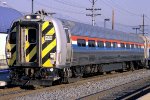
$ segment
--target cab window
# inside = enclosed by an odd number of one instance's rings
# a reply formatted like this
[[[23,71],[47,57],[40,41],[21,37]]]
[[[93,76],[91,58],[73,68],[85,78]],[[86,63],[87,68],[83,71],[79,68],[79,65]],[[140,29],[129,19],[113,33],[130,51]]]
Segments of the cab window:
[[[16,44],[16,32],[11,32],[10,34],[10,38],[9,43],[12,44]]]
[[[31,43],[36,43],[36,29],[29,29],[28,32],[28,42]]]
[[[12,44],[16,44],[16,34],[17,36],[16,31],[17,30],[16,27],[17,22],[15,22],[10,30],[9,43]]]

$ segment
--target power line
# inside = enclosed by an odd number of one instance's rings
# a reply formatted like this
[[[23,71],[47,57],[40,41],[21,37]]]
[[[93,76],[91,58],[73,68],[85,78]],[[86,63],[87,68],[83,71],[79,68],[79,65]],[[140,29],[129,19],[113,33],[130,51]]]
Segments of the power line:
[[[137,14],[130,11],[121,7],[120,5],[115,2],[111,0],[109,1],[113,2],[111,4],[115,6],[115,7],[120,9],[125,12],[135,16],[142,16],[139,14]]]
[[[112,9],[114,8],[118,8],[116,10],[121,13],[123,12],[126,13],[131,14],[129,15],[140,16],[141,18],[141,15],[133,13],[123,8],[119,5],[115,3],[111,0],[109,0],[113,3],[107,2],[105,1],[107,0],[101,0],[103,3]]]
[[[53,7],[49,7],[49,5],[41,3],[42,2],[35,1],[35,3],[39,5],[44,7],[53,9],[61,11],[65,11],[65,13],[69,13],[80,14],[86,14],[83,12],[78,12],[67,10],[63,9],[56,7],[58,8]]]
[[[68,2],[61,1],[57,0],[53,0],[56,2],[67,5],[72,7],[81,8],[85,9],[87,7],[83,7],[78,5],[73,5]]]

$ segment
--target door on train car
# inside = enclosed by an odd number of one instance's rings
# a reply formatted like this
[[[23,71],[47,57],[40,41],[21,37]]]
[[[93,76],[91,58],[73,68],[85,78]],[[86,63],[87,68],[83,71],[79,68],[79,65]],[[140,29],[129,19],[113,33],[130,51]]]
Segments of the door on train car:
[[[38,35],[37,28],[35,27],[21,27],[21,33],[23,40],[22,38],[23,44],[22,42],[23,46],[22,49],[23,47],[23,54],[21,55],[24,55],[24,63],[38,62],[37,61],[37,33]]]

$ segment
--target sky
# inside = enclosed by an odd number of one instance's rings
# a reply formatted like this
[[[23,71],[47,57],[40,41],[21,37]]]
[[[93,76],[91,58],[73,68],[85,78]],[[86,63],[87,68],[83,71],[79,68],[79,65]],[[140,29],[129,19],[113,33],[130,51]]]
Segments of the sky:
[[[150,11],[149,7],[150,3],[150,0],[95,0],[95,8],[102,8],[100,9],[102,10],[94,12],[97,14],[101,14],[101,16],[97,16],[95,21],[96,25],[103,27],[104,25],[104,19],[108,18],[111,20],[108,22],[106,22],[106,27],[111,28],[112,16],[112,10],[114,10],[115,14],[115,29],[129,30],[133,32],[132,27],[137,27],[142,24],[143,13],[145,16],[145,25],[146,25],[150,25]],[[56,13],[54,16],[72,20],[80,22],[85,23],[91,24],[91,17],[85,15],[87,14],[91,14],[91,11],[86,11],[86,8],[91,8],[92,5],[91,1],[93,0],[34,0],[34,12],[39,10],[43,9],[48,12],[54,12]],[[0,0],[2,2],[6,2],[9,7],[16,9],[19,11],[26,13],[31,13],[31,1],[33,0]],[[147,26],[146,30],[148,31],[149,30],[148,26]]]

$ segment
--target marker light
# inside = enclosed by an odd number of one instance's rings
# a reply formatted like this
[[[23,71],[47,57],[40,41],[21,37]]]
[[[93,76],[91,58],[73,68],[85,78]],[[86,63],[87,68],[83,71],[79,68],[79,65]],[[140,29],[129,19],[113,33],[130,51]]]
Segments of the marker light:
[[[42,17],[38,15],[37,14],[36,19],[40,19]]]
[[[24,18],[28,19],[31,19],[31,16],[28,15]]]
[[[11,52],[7,52],[7,55],[6,55],[9,60],[11,57]]]
[[[52,68],[50,68],[50,71],[53,72],[55,70]]]

